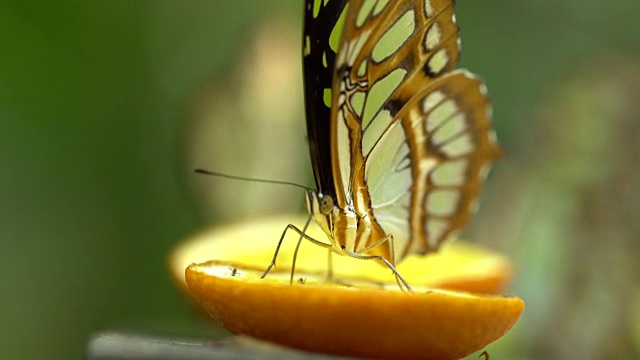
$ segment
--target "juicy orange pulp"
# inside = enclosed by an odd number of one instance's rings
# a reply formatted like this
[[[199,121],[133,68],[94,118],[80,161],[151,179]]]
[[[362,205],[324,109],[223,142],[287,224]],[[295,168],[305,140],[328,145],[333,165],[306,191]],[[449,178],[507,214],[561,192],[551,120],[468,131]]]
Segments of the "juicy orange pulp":
[[[462,241],[455,241],[442,248],[439,252],[425,256],[413,255],[405,258],[396,268],[410,284],[442,289],[466,291],[491,294],[500,294],[512,275],[511,263],[505,256]],[[180,244],[171,254],[169,260],[170,271],[177,284],[188,293],[184,279],[184,270],[189,264],[204,262],[212,259],[239,262],[266,268],[271,261],[279,238],[288,223],[304,224],[305,218],[298,216],[283,216],[207,229],[198,233]],[[334,254],[333,259],[335,277],[356,277],[395,284],[395,279],[389,269],[374,262],[360,260]],[[325,273],[327,269],[327,250],[303,240],[298,256],[296,270],[308,273]],[[290,232],[285,238],[277,259],[277,268],[287,272],[291,267],[295,245],[298,239],[294,232]],[[311,224],[307,234],[317,239],[328,242],[326,235],[315,224]]]

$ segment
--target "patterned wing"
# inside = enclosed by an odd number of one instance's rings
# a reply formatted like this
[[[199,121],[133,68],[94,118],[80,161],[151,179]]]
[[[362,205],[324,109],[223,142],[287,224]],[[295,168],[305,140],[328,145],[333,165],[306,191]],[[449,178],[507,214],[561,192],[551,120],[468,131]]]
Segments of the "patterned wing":
[[[346,0],[305,0],[305,7],[303,43],[303,57],[305,104],[309,146],[317,189],[321,193],[335,197],[330,150],[330,115],[331,101],[330,92],[336,55],[346,12]]]
[[[383,233],[394,235],[396,262],[411,252],[423,253],[437,249],[441,243],[463,227],[472,214],[489,166],[500,154],[490,122],[491,110],[484,85],[469,72],[452,71],[459,57],[459,29],[455,22],[452,0],[393,1],[374,0],[351,1],[343,31],[333,82],[333,100],[336,105],[332,110],[332,153],[335,159],[333,169],[338,203],[342,206],[358,206],[364,204]],[[349,148],[338,145],[346,142],[352,144]],[[368,188],[368,193],[361,195],[361,188]],[[371,244],[359,244],[360,249]]]

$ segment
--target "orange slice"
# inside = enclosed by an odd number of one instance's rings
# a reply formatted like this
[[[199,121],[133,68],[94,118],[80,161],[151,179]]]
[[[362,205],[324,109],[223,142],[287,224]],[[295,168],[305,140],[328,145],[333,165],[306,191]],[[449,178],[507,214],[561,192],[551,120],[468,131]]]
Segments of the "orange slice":
[[[361,278],[355,286],[342,286],[323,282],[324,276],[299,272],[295,276],[304,280],[289,284],[289,271],[274,271],[264,280],[259,279],[263,266],[249,266],[231,262],[212,261],[206,263],[189,265],[185,274],[187,283],[194,296],[205,310],[233,333],[246,335],[305,350],[352,356],[375,358],[432,359],[456,359],[477,351],[504,335],[516,322],[524,308],[524,302],[517,298],[484,295],[480,296],[464,293],[427,289],[414,285],[414,293],[402,293],[395,284],[380,287]]]
[[[203,262],[213,259],[236,262],[266,268],[271,261],[278,240],[287,224],[291,223],[301,226],[306,219],[297,215],[292,215],[245,222],[219,227],[210,228],[191,237],[175,248],[169,259],[170,272],[176,283],[185,293],[189,293],[184,278],[184,270],[189,264]],[[511,276],[511,264],[505,256],[459,240],[447,245],[439,252],[425,256],[409,256],[396,267],[412,286],[418,285],[434,288],[492,294],[500,294]],[[395,279],[387,268],[376,263],[355,259],[345,256],[333,255],[335,277],[351,276],[375,281],[395,284]],[[327,270],[327,250],[303,240],[296,267],[299,271],[307,273],[321,273]],[[277,260],[277,269],[285,271],[291,268],[294,248],[298,237],[291,231],[285,238]],[[311,224],[307,234],[319,240],[328,242],[326,235],[315,224]]]
[[[292,218],[295,224],[305,223],[303,217],[287,216],[241,223],[208,229],[190,238],[175,249],[169,259],[171,273],[178,286],[191,296],[209,314],[230,331],[300,349],[345,355],[380,358],[422,358],[445,359],[462,357],[480,349],[502,336],[515,324],[524,307],[523,300],[482,294],[500,293],[511,274],[511,265],[506,257],[470,244],[456,241],[434,255],[409,257],[396,267],[413,287],[414,293],[402,293],[389,269],[376,263],[334,255],[333,259],[335,280],[342,285],[326,282],[327,250],[303,241],[298,258],[294,284],[289,283],[290,269],[297,237],[294,232],[285,237],[277,261],[278,267],[270,272],[266,279],[258,279],[262,272],[271,261],[278,239]],[[313,224],[307,233],[316,239],[325,240],[327,236]],[[465,290],[476,294],[447,291],[442,289]]]

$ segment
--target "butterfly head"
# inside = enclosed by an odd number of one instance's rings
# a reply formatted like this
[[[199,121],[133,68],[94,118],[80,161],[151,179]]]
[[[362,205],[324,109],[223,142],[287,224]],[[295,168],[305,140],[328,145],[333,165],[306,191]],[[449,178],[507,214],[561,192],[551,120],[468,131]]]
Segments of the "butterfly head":
[[[333,198],[329,195],[324,195],[312,190],[308,190],[306,200],[307,209],[311,214],[318,215],[328,215],[332,212],[334,205]]]
[[[334,209],[334,201],[332,196],[328,195],[324,195],[312,190],[308,190],[306,198],[307,211],[313,216],[313,218],[327,234],[331,235],[331,215]]]

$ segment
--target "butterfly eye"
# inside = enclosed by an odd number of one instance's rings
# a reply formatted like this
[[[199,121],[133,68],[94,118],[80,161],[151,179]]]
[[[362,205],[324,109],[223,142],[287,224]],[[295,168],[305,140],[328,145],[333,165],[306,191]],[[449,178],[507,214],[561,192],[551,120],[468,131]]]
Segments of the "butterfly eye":
[[[332,210],[334,205],[333,200],[331,196],[326,195],[325,194],[320,201],[320,211],[324,214],[329,214]]]

